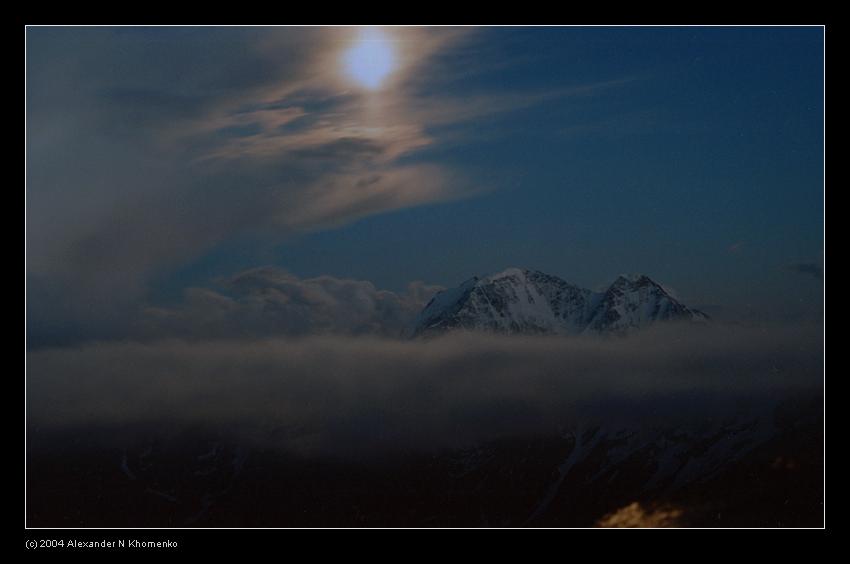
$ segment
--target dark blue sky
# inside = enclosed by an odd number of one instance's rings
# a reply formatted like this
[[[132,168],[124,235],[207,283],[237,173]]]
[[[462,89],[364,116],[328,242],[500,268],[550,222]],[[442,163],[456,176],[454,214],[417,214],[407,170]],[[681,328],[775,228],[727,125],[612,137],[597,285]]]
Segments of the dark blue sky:
[[[702,302],[764,303],[799,295],[811,300],[820,283],[783,272],[790,263],[822,261],[823,74],[821,29],[777,28],[621,28],[487,29],[478,40],[487,45],[481,65],[504,60],[505,66],[489,72],[473,73],[438,86],[463,91],[568,88],[572,85],[623,79],[626,83],[580,100],[555,100],[465,126],[476,130],[474,139],[422,152],[417,158],[446,162],[466,171],[491,192],[460,202],[419,207],[367,219],[343,228],[300,237],[277,247],[274,261],[304,276],[330,274],[374,280],[380,286],[399,289],[413,278],[451,285],[473,274],[483,274],[517,264],[541,269],[589,286],[600,285],[622,272],[648,272]],[[238,248],[214,254],[203,265],[211,270],[216,262],[241,262],[243,251]]]
[[[28,196],[30,292],[52,306],[31,312],[35,325],[53,333],[109,325],[137,306],[173,302],[186,287],[210,285],[212,279],[261,265],[276,265],[300,277],[328,276],[371,280],[377,287],[400,291],[413,279],[446,286],[511,266],[533,267],[594,289],[624,272],[643,272],[672,287],[685,302],[729,319],[817,319],[821,316],[823,247],[823,30],[815,28],[580,28],[390,29],[406,59],[382,94],[353,91],[331,67],[353,29],[28,29]],[[99,296],[123,294],[113,308],[57,307],[76,288],[83,303],[101,301],[88,294],[96,286]]]

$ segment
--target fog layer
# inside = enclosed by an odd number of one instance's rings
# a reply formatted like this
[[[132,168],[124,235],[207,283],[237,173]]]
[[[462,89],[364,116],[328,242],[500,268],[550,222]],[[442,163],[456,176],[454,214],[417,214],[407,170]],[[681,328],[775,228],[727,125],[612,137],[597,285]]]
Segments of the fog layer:
[[[582,418],[642,423],[713,420],[749,410],[771,409],[796,392],[819,393],[822,380],[822,338],[818,332],[799,329],[689,328],[673,325],[642,332],[627,338],[525,338],[456,333],[432,340],[403,341],[368,337],[318,337],[270,340],[93,344],[78,348],[44,349],[28,354],[28,428],[32,437],[75,428],[119,429],[152,423],[178,429],[201,425],[303,453],[347,452],[378,448],[427,448],[460,447],[478,441],[511,435],[559,432]]]

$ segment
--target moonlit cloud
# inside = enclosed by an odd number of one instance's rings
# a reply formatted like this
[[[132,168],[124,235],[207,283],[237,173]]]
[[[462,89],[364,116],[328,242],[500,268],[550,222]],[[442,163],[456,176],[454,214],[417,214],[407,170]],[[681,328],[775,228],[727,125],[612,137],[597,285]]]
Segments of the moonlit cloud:
[[[28,259],[31,326],[71,322],[64,332],[113,331],[144,294],[151,277],[194,258],[237,235],[263,231],[270,245],[295,233],[340,225],[377,213],[469,195],[475,191],[462,177],[434,164],[401,165],[395,160],[433,142],[418,120],[396,120],[391,113],[374,113],[369,100],[350,91],[341,78],[339,59],[355,30],[346,28],[210,29],[56,29],[28,29]],[[459,36],[456,31],[410,30],[401,41],[396,82],[414,70],[424,73],[428,56]],[[397,83],[392,108],[400,108],[411,94]]]
[[[464,121],[491,111],[502,111],[529,100],[419,98],[416,84],[429,74],[429,58],[470,35],[465,29],[394,28],[386,32],[396,55],[395,68],[379,93],[354,91],[342,72],[341,59],[356,37],[356,28],[208,29],[104,29],[34,29],[28,31],[28,257],[31,327],[52,325],[65,332],[115,332],[143,296],[151,279],[240,235],[263,232],[270,246],[296,233],[339,226],[371,215],[424,204],[467,197],[481,190],[460,172],[432,162],[402,163],[398,160],[440,142],[426,131],[431,125]]]

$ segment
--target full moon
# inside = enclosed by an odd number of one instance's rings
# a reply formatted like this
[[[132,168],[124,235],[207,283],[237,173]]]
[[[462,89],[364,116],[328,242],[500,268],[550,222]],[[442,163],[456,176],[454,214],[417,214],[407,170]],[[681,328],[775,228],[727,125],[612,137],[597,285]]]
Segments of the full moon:
[[[395,64],[394,52],[390,41],[383,33],[375,29],[367,29],[362,31],[352,47],[345,52],[344,63],[347,74],[356,82],[367,89],[373,90],[379,88],[386,77],[393,71]]]

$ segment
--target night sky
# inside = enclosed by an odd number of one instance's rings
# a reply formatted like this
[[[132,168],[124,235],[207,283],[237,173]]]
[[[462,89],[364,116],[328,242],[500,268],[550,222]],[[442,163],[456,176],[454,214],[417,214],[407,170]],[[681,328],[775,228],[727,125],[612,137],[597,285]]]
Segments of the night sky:
[[[823,311],[823,28],[406,28],[28,28],[26,33],[27,199],[27,322],[30,347],[104,339],[181,334],[222,308],[243,307],[271,287],[304,301],[297,314],[309,319],[311,304],[346,301],[348,294],[414,311],[435,289],[514,266],[538,269],[595,290],[608,284],[620,273],[645,273],[675,290],[678,299],[721,320],[750,323],[821,323]],[[351,62],[351,51],[364,43],[379,50],[363,60]],[[261,324],[251,334],[276,330]],[[327,307],[322,315],[345,318]]]

